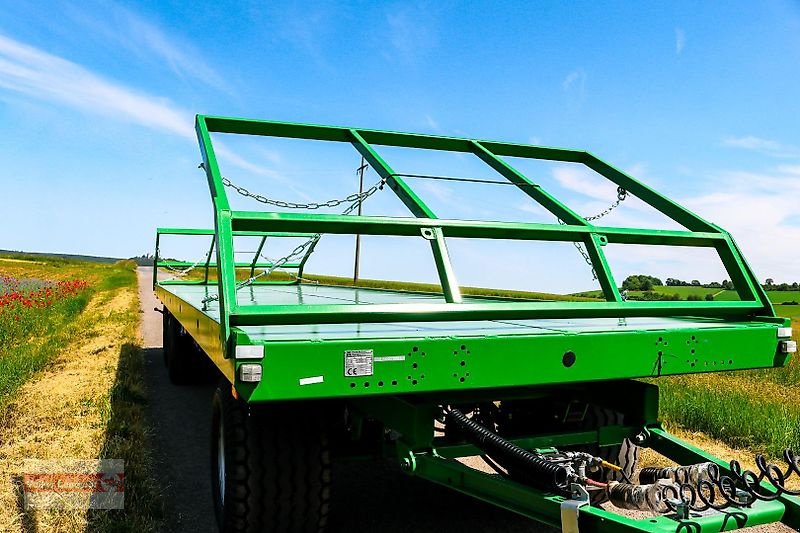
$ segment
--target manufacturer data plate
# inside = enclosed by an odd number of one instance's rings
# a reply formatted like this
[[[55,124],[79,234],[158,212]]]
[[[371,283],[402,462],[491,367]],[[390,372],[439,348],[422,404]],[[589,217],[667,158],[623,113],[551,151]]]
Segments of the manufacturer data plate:
[[[344,352],[344,361],[345,359],[344,374],[346,377],[369,376],[373,375],[373,350],[349,350]]]

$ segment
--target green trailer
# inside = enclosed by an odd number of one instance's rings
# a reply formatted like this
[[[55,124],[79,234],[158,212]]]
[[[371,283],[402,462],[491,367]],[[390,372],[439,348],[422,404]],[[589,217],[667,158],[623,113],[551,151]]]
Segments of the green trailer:
[[[787,451],[785,468],[759,461],[759,472],[747,472],[676,439],[664,430],[658,420],[658,387],[639,378],[784,366],[795,349],[789,320],[779,318],[731,235],[588,152],[473,139],[198,115],[196,127],[214,210],[214,229],[158,229],[153,285],[163,305],[165,363],[175,384],[222,378],[213,400],[211,450],[213,502],[221,531],[319,531],[325,527],[331,486],[330,459],[392,458],[407,472],[566,531],[660,531],[713,532],[778,522],[800,529],[800,499],[784,483],[793,474],[800,476],[800,459]],[[234,184],[221,174],[211,137],[212,132],[350,144],[382,180],[374,188],[348,198],[342,215],[231,210],[226,188],[271,203]],[[447,238],[576,243],[582,248],[602,288],[602,301],[552,301],[463,295],[448,253]],[[440,219],[377,151],[388,146],[473,154],[554,216],[553,224]],[[320,237],[331,234],[410,237],[428,242],[442,289],[435,293],[306,282],[302,272]],[[619,290],[603,251],[607,244],[713,248],[740,297],[737,301],[628,301]],[[507,162],[508,157],[581,163],[617,185],[622,196],[634,195],[686,229],[678,231],[605,227],[592,224]],[[168,260],[158,254],[161,235],[201,235],[208,239],[208,255],[199,264]],[[411,212],[411,217],[363,216],[352,212],[374,189],[386,185]],[[648,447],[684,468],[636,469],[639,448]],[[302,239],[304,243],[279,260],[265,260],[261,250],[277,239]],[[234,240],[236,236],[257,237],[260,244],[251,261],[236,262]],[[159,271],[193,269],[201,275],[161,281]],[[491,473],[458,459],[480,455]],[[275,280],[276,270],[293,273]],[[646,511],[643,519],[630,510]]]

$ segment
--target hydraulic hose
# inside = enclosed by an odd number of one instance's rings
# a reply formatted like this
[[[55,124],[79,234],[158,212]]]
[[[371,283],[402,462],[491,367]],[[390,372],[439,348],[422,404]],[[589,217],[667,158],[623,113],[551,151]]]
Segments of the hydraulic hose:
[[[530,484],[548,490],[566,492],[568,488],[570,473],[565,467],[551,462],[504,439],[495,433],[470,419],[457,409],[451,408],[446,413],[446,424],[455,426],[464,433],[468,440],[504,467],[512,478],[520,482]]]

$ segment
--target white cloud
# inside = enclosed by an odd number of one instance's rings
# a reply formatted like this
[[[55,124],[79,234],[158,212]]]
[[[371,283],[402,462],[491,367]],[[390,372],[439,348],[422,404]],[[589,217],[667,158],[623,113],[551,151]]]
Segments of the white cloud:
[[[123,121],[195,141],[194,118],[192,113],[174,105],[166,98],[149,95],[103,77],[77,64],[7,37],[0,35],[0,89],[51,103],[58,104],[112,120]],[[245,159],[217,141],[215,145],[216,152],[232,164],[245,170],[276,179],[277,175],[260,164]]]
[[[584,70],[580,68],[569,73],[562,82],[562,88],[568,97],[570,104],[575,107],[580,107],[586,99],[586,84],[587,76]]]
[[[616,194],[616,186],[605,180],[601,181],[595,173],[590,169],[582,165],[557,165],[552,170],[553,176],[560,185],[565,188],[591,198],[605,201],[609,200],[613,200]]]
[[[439,201],[447,205],[451,205],[456,199],[454,196],[453,191],[449,186],[439,183],[426,181],[420,184],[419,188],[430,194]]]
[[[388,42],[398,57],[408,63],[413,63],[419,55],[436,44],[436,36],[431,23],[434,17],[420,6],[414,6],[410,4],[401,4],[386,12],[386,21],[388,25]]]
[[[680,28],[675,28],[675,46],[676,54],[679,55],[683,52],[686,44],[686,38],[685,31]]]
[[[800,249],[797,245],[800,241],[800,227],[793,220],[798,212],[796,199],[800,193],[800,167],[785,166],[762,173],[722,172],[713,179],[718,189],[704,195],[682,199],[683,203],[704,218],[719,225],[731,233],[742,248],[745,256],[763,281],[767,276],[782,281],[800,280]]]
[[[582,90],[585,83],[586,77],[585,71],[582,69],[576,69],[568,74],[565,78],[562,83],[562,87],[565,91],[569,91],[574,89],[578,89]]]
[[[426,124],[428,128],[434,131],[440,131],[440,127],[438,122],[431,116],[429,115],[425,115],[424,119]]]
[[[175,107],[167,99],[150,96],[105,79],[79,65],[9,38],[0,35],[0,88],[77,108],[88,113],[114,116],[136,124],[169,132],[187,138],[194,138],[191,114]]]
[[[222,89],[226,87],[223,79],[203,59],[203,54],[190,43],[164,31],[159,26],[136,13],[122,6],[113,4],[103,4],[102,8],[98,7],[79,10],[72,5],[67,8],[68,15],[98,36],[109,42],[124,48],[141,58],[167,65],[174,73],[182,77],[191,77],[213,87]],[[102,10],[102,16],[95,15]]]
[[[725,138],[722,142],[724,146],[757,152],[771,157],[784,158],[795,158],[800,157],[800,147],[784,144],[774,140],[749,135],[741,137],[731,137]]]

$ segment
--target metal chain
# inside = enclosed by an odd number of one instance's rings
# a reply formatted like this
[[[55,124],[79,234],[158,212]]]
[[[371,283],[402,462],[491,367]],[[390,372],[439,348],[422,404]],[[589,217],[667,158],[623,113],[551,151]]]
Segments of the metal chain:
[[[617,200],[611,204],[608,208],[593,216],[583,217],[585,221],[590,222],[601,219],[612,212],[615,209],[627,198],[627,192],[621,185],[617,190]],[[598,279],[594,266],[589,255],[578,241],[572,241],[573,244],[583,258],[587,265],[591,266],[593,281]],[[563,225],[567,224],[560,219],[557,221]]]
[[[332,208],[347,203],[357,203],[364,200],[382,188],[386,180],[382,179],[377,182],[369,188],[361,193],[354,193],[342,199],[332,199],[320,203],[316,202],[302,203],[292,202],[272,199],[259,194],[254,194],[244,187],[234,184],[227,177],[222,177],[222,181],[223,185],[233,189],[242,196],[253,199],[259,202],[281,208],[314,210],[322,208]]]
[[[584,217],[584,220],[591,222],[592,221],[598,220],[609,214],[621,204],[627,197],[627,192],[623,187],[618,187],[617,192],[617,200],[613,203],[607,208],[601,212],[595,215],[587,217]]]
[[[386,179],[381,179],[362,193],[354,193],[343,199],[335,199],[320,203],[313,202],[308,204],[302,204],[269,199],[261,195],[253,194],[245,188],[235,185],[223,176],[222,181],[224,185],[232,188],[241,195],[263,203],[280,207],[298,209],[317,209],[323,207],[334,207],[348,202],[352,203],[340,214],[348,215],[367,199],[378,191],[383,189]],[[250,285],[260,278],[269,275],[293,259],[300,257],[309,247],[313,248],[321,238],[323,234],[315,234],[305,242],[299,245],[288,254],[274,261],[271,267],[237,284],[235,291]],[[210,302],[219,300],[219,293],[202,299],[204,305]],[[264,258],[271,261],[268,257],[258,254]]]

